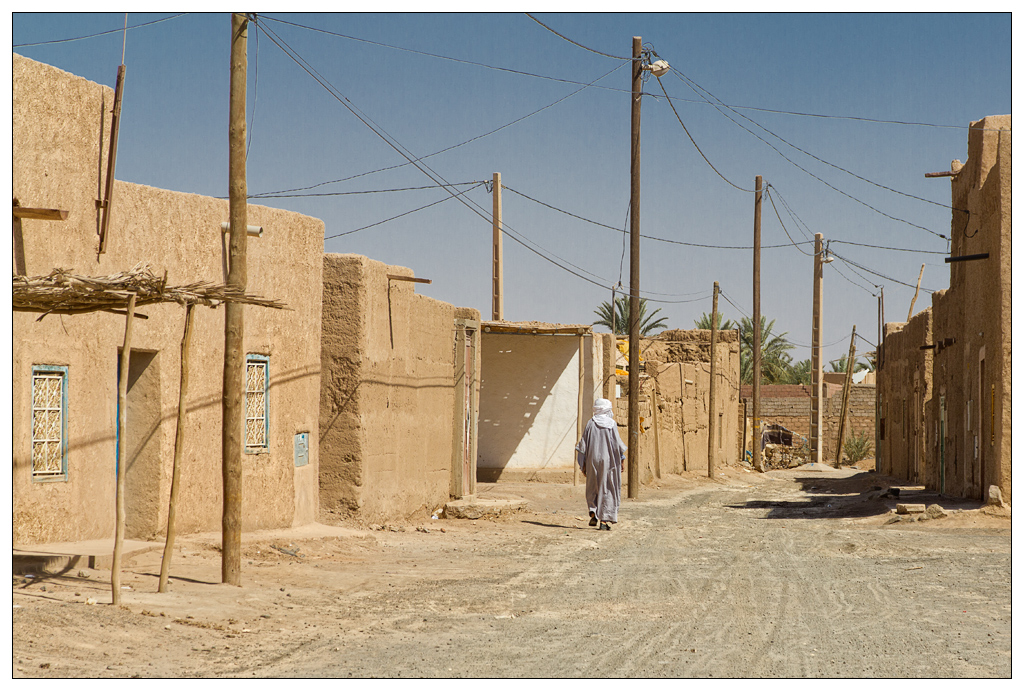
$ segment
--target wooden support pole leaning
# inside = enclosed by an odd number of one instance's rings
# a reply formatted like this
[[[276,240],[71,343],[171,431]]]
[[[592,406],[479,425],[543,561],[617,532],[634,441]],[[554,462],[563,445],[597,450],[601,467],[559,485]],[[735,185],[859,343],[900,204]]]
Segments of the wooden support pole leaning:
[[[225,307],[225,338],[222,413],[222,471],[223,493],[222,528],[222,583],[241,585],[240,571],[241,567],[242,435],[245,372],[244,341],[244,304],[229,301]],[[231,228],[229,250],[229,270],[227,284],[242,291],[246,289],[247,193],[245,162],[247,43],[247,18],[243,14],[231,13],[231,25],[229,131],[229,211]]]
[[[852,377],[854,365],[855,353],[856,325],[854,325],[852,330],[850,347],[848,356],[846,362],[846,375],[843,394],[839,428],[838,432],[835,465],[836,469],[841,466],[841,459],[843,448],[843,442],[850,392],[852,384]]]
[[[120,369],[118,381],[118,419],[117,464],[115,499],[115,513],[116,517],[114,546],[111,570],[112,605],[120,605],[120,580],[121,559],[125,527],[125,506],[124,501],[126,461],[126,421],[127,413],[126,396],[129,371],[133,321],[136,299],[134,292],[128,299],[127,312],[123,345],[120,360]]]
[[[581,439],[584,429],[584,350],[585,336],[581,333],[578,339],[578,390],[577,413],[576,437],[577,441]],[[578,484],[579,467],[576,461],[574,450],[573,455],[573,482],[574,486]]]
[[[100,203],[102,214],[100,226],[100,234],[98,254],[105,254],[106,248],[113,191],[117,149],[119,134],[119,121],[126,68],[123,63],[118,67],[111,123],[111,136],[108,156],[104,198]]]
[[[654,433],[655,451],[655,477],[661,480],[662,472],[660,458],[660,440],[658,404],[658,395],[657,380],[652,378],[652,383],[650,395],[650,400],[652,412],[652,425]]]
[[[641,55],[641,37],[634,36],[632,42],[631,147],[630,194],[630,285],[628,401],[628,475],[627,498],[638,499],[639,491],[639,348],[640,230],[640,127],[642,74]]]
[[[761,326],[760,303],[760,263],[762,184],[762,176],[757,175],[755,179],[755,204],[753,258],[753,317],[752,374],[753,424],[752,437],[754,470],[764,472],[761,449],[760,389],[761,369]]]
[[[186,404],[189,376],[189,355],[192,326],[195,304],[189,302],[186,307],[184,332],[181,347],[179,399],[173,461],[165,546],[161,563],[158,592],[166,592],[170,565],[176,534],[176,508],[185,436]]]
[[[494,172],[492,178],[492,230],[493,234],[492,243],[492,320],[498,321],[503,320],[503,264],[502,229],[501,176],[499,172]]]
[[[909,308],[907,321],[909,322],[913,315],[913,308],[919,293],[921,281],[923,276],[923,272],[925,268],[925,264],[922,265],[917,282],[915,292],[911,302]]]
[[[713,479],[715,468],[714,440],[717,418],[715,413],[716,405],[716,360],[718,305],[719,285],[715,280],[713,290],[713,301],[711,321],[710,375],[708,413],[709,417],[708,432],[708,477]]]

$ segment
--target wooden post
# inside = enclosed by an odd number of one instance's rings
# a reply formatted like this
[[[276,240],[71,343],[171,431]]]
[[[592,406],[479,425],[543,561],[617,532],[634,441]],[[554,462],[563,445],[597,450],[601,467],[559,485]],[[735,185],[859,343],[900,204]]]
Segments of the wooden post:
[[[119,130],[119,121],[126,68],[123,63],[118,67],[111,123],[111,137],[108,156],[104,198],[101,202],[102,213],[100,229],[100,237],[98,254],[105,254],[106,248],[114,181]]]
[[[753,441],[753,467],[759,472],[764,472],[760,445],[761,431],[760,408],[761,348],[760,280],[761,209],[762,201],[762,176],[757,175],[755,179],[755,205],[754,228],[753,263],[753,324],[752,369],[753,429],[752,433]]]
[[[680,387],[680,417],[682,454],[682,464],[684,472],[688,470],[685,442],[685,401],[685,377],[682,363],[679,363]]]
[[[189,353],[193,318],[195,303],[188,303],[186,307],[184,331],[181,348],[179,399],[169,503],[166,536],[158,587],[158,592],[166,592],[169,570],[176,534],[176,507],[179,485],[181,461],[185,439],[186,403],[189,375]]]
[[[824,257],[823,234],[819,233],[814,236],[815,247],[814,252],[812,315],[811,346],[811,364],[812,392],[810,416],[810,446],[812,463],[821,463],[823,459],[823,431],[822,427],[823,379],[823,366],[821,354],[821,335],[823,292],[823,275]]]
[[[913,315],[913,308],[919,293],[921,281],[923,276],[923,272],[925,268],[925,264],[922,264],[921,270],[920,270],[914,295],[910,304],[907,321],[909,322]]]
[[[228,302],[225,308],[225,339],[222,414],[222,470],[223,492],[222,531],[222,582],[241,586],[240,571],[241,566],[242,438],[244,407],[244,309],[242,303]],[[230,232],[228,285],[244,291],[246,287],[247,193],[245,161],[247,45],[247,19],[244,14],[232,13],[231,18],[229,133],[229,200]]]
[[[660,434],[659,427],[658,398],[657,381],[652,379],[652,385],[650,395],[650,399],[652,411],[652,424],[654,432],[655,452],[655,475],[659,480],[662,476],[660,458]]]
[[[708,477],[713,479],[715,468],[714,438],[716,427],[717,417],[715,413],[716,395],[716,357],[717,335],[718,304],[719,284],[715,280],[713,290],[713,305],[711,321],[710,383],[709,388],[709,398],[708,451]]]
[[[629,322],[628,437],[628,476],[627,497],[633,499],[638,498],[639,490],[639,342],[640,236],[640,127],[642,75],[641,54],[641,37],[634,36],[632,40],[632,68],[630,207],[630,309]]]
[[[494,172],[492,178],[492,221],[493,229],[492,252],[492,320],[503,320],[503,272],[502,227],[501,176],[499,172]]]
[[[585,336],[581,332],[578,339],[578,390],[577,413],[576,438],[577,440],[581,439],[584,429],[584,348]],[[579,467],[576,461],[574,450],[573,455],[573,482],[574,486],[578,484]]]
[[[742,434],[741,457],[741,461],[745,461],[747,429],[747,399],[743,397],[743,430]]]
[[[846,418],[852,379],[855,355],[856,326],[854,324],[852,332],[849,353],[846,363],[846,376],[844,386],[839,428],[838,432],[835,467],[839,468],[841,464],[841,460]]]
[[[123,345],[120,361],[120,369],[118,381],[118,419],[117,468],[115,498],[115,512],[116,516],[114,548],[111,569],[112,605],[120,605],[120,581],[121,557],[125,527],[125,508],[124,504],[125,476],[127,462],[126,453],[126,425],[127,411],[126,396],[129,373],[133,320],[137,295],[133,293],[128,297],[127,312]]]

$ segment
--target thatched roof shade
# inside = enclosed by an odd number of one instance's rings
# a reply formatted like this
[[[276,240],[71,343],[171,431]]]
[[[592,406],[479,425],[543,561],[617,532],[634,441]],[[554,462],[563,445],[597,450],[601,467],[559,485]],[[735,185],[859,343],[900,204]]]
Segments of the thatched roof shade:
[[[54,269],[49,275],[32,277],[13,276],[12,302],[14,311],[41,312],[40,320],[48,314],[69,314],[126,309],[130,295],[136,294],[136,307],[160,303],[199,304],[215,307],[222,303],[235,302],[279,309],[289,309],[285,304],[275,300],[248,294],[233,287],[201,281],[179,286],[167,286],[165,274],[161,279],[154,275],[147,266],[138,265],[130,271],[103,277],[91,277],[75,275],[64,269]]]

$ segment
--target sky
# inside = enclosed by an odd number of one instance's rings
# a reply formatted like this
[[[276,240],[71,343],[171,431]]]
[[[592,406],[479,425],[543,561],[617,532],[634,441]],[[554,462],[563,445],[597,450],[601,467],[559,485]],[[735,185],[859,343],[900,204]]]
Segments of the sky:
[[[503,186],[505,319],[589,324],[617,282],[629,287],[630,58],[633,35],[673,68],[643,85],[641,132],[641,294],[671,328],[690,328],[710,307],[713,282],[721,286],[720,312],[733,321],[753,313],[754,179],[760,174],[769,192],[762,205],[761,312],[796,346],[790,353],[794,362],[810,357],[814,233],[823,233],[836,259],[825,267],[823,333],[826,361],[845,355],[856,324],[859,354],[872,350],[877,339],[879,286],[884,287],[886,321],[905,321],[919,271],[925,265],[915,313],[931,305],[931,291],[948,287],[947,239],[951,234],[950,179],[923,177],[967,158],[967,125],[987,115],[1011,114],[1011,23],[1009,14],[639,14],[543,13],[519,13],[265,14],[249,29],[247,182],[250,195],[293,194],[249,201],[312,215],[325,221],[325,252],[362,254],[389,264],[406,266],[433,283],[416,285],[419,293],[491,316],[491,193],[483,183],[499,171]],[[227,196],[230,19],[228,13],[140,13],[120,14],[14,13],[12,25],[13,52],[113,87],[123,51],[126,71],[116,175],[119,180],[218,197]]]

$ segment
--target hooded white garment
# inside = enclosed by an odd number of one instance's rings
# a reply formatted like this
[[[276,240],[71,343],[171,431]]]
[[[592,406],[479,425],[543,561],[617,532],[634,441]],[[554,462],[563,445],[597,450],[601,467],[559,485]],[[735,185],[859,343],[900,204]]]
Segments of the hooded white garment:
[[[616,522],[620,498],[622,464],[627,448],[621,440],[613,415],[611,402],[606,399],[597,399],[594,404],[594,415],[587,424],[582,437],[576,447],[578,463],[586,476],[586,496],[589,510],[602,522]]]

